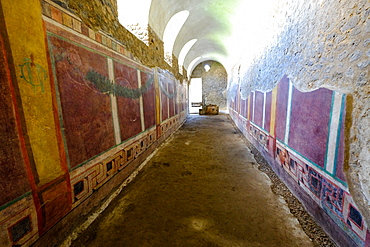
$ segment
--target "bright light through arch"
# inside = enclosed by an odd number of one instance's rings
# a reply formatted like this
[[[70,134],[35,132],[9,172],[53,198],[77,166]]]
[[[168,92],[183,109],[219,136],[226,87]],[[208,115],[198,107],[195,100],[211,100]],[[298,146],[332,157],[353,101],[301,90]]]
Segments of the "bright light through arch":
[[[188,17],[190,13],[189,11],[185,10],[177,13],[171,17],[166,26],[163,37],[165,57],[167,61],[168,62],[172,64],[172,52],[174,44],[178,34]]]
[[[184,45],[179,54],[178,61],[179,67],[183,66],[183,65],[185,58],[189,51],[197,41],[197,39],[193,39],[189,41]]]
[[[122,25],[136,36],[141,40],[147,43],[148,36],[147,31],[149,15],[150,8],[152,0],[128,1],[130,0],[117,0],[118,16],[119,21]]]
[[[191,71],[196,63],[202,58],[200,56],[196,58],[191,62],[190,63],[187,69],[188,75],[189,78],[191,74]]]

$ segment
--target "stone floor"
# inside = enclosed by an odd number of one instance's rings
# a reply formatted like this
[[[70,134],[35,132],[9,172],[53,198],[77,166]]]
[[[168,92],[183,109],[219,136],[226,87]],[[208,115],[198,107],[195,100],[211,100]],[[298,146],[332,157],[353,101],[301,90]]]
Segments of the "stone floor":
[[[283,196],[273,192],[274,184],[266,173],[262,171],[245,139],[235,128],[226,114],[214,116],[206,116],[190,115],[186,123],[159,148],[158,152],[147,164],[138,177],[125,188],[91,226],[74,241],[71,246],[76,247],[85,246],[92,247],[115,246],[120,247],[173,246],[218,246],[222,247],[233,246],[318,246],[321,239],[306,235],[297,219],[290,211],[290,207]],[[330,240],[322,235],[326,246],[330,246]]]

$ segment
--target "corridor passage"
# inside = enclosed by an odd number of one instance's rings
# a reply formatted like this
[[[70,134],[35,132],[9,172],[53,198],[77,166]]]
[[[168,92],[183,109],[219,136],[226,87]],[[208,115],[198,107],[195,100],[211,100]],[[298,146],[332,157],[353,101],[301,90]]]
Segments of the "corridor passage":
[[[214,246],[226,247],[231,246],[313,246],[311,241],[301,228],[296,218],[292,216],[284,200],[272,192],[270,179],[262,172],[257,169],[257,164],[241,135],[234,127],[226,114],[214,116],[206,116],[190,115],[183,127],[167,140],[134,181],[130,183],[88,229],[73,242],[74,247],[84,246],[93,247],[113,246],[118,247],[167,246],[171,247]]]

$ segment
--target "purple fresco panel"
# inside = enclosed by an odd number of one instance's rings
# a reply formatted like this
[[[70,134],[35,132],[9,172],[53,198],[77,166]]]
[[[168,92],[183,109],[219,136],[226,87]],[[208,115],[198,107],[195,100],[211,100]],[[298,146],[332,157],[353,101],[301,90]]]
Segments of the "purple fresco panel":
[[[249,112],[248,105],[248,99],[249,98],[245,99],[244,104],[244,114],[245,118],[248,118],[248,110]]]
[[[337,153],[336,168],[336,176],[343,181],[346,182],[346,180],[344,172],[344,154],[345,142],[344,138],[345,120],[345,113],[344,108],[342,114],[343,114],[339,132],[340,136],[339,141]],[[345,106],[345,101],[344,104]]]
[[[247,118],[247,114],[246,116],[247,110],[247,101],[249,100],[245,99],[244,101],[242,98],[240,103],[241,105],[241,110],[240,114],[244,117]]]
[[[11,96],[9,76],[6,64],[6,58],[2,48],[3,46],[2,38],[0,35],[0,64],[4,65],[0,67],[0,142],[1,140],[0,157],[0,206],[13,200],[31,190],[28,180],[24,162],[15,118],[16,114],[13,104],[13,100]]]
[[[250,108],[248,106],[249,97],[251,97],[251,95],[249,95],[249,96],[245,101],[245,116],[249,121],[248,117],[249,111],[250,113]]]
[[[249,98],[245,99],[243,105],[244,103],[244,115],[242,115],[246,118],[248,118],[248,109],[249,111],[248,106],[248,99]]]
[[[113,123],[112,118],[110,98],[108,94],[100,91],[95,85],[99,80],[99,78],[108,78],[107,65],[106,58],[98,54],[55,37],[49,37],[52,44],[52,53],[54,57],[56,72],[56,81],[58,82],[60,98],[63,116],[63,124],[67,145],[70,164],[72,168],[115,145]],[[86,75],[95,75],[88,79]]]
[[[249,97],[250,97],[250,105],[249,109],[250,113],[250,121],[253,121],[254,105],[254,95],[252,92]]]
[[[303,93],[294,88],[293,90],[292,103],[292,108],[289,138],[289,146],[290,146],[301,154],[306,157],[319,166],[323,167],[325,158],[328,133],[328,127],[330,115],[333,91],[326,89],[321,89],[311,92]]]
[[[287,110],[288,102],[289,80],[285,75],[281,80],[278,85],[277,99],[276,108],[276,136],[279,140],[284,141],[285,132],[286,126]]]
[[[254,110],[255,108],[254,119],[254,123],[258,125],[258,126],[262,128],[263,114],[263,110],[264,94],[261,92],[256,91],[255,94],[255,105]]]
[[[245,108],[243,107],[245,107],[244,102],[244,101],[242,98],[240,101],[240,110],[239,114],[243,116],[244,116],[244,114]]]
[[[120,126],[121,136],[122,142],[140,133],[141,131],[140,101],[139,98],[133,99],[123,96],[117,95],[118,113],[119,122]],[[137,71],[136,69],[120,63],[114,61],[114,71],[116,84],[125,88],[130,89],[138,89],[138,82]]]
[[[235,104],[236,100],[234,96],[234,98],[231,102],[230,100],[230,107],[234,110],[235,110],[235,106],[236,102]]]
[[[149,87],[147,92],[143,94],[143,101],[144,115],[145,129],[147,129],[155,125],[155,94],[154,83],[152,83],[150,87]],[[152,82],[149,81],[154,79],[153,74],[147,74],[141,71],[141,75],[142,85],[144,85]]]
[[[245,100],[241,99],[240,100],[240,110],[239,114],[244,117],[245,117],[246,108],[245,107]]]
[[[264,129],[268,132],[270,132],[271,113],[271,108],[272,96],[272,92],[268,92],[267,94],[266,92],[266,98],[265,115],[265,122]]]

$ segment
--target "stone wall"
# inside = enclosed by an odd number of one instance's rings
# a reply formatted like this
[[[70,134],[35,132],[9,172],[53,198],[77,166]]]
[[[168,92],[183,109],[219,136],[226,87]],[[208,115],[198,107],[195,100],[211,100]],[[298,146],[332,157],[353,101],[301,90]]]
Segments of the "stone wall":
[[[202,99],[205,104],[213,104],[218,105],[220,109],[227,109],[226,89],[227,91],[227,74],[225,68],[219,63],[215,61],[206,61],[199,64],[195,67],[191,76],[193,78],[202,78]],[[206,64],[210,65],[210,70],[207,72],[205,71],[204,66]]]
[[[369,1],[303,1],[287,2],[277,15],[284,15],[281,32],[265,50],[264,54],[255,58],[253,64],[241,64],[242,90],[243,95],[248,95],[248,90],[250,85],[257,89],[270,91],[285,73],[298,88],[305,91],[310,91],[320,87],[335,87],[342,92],[352,92],[356,91],[354,86],[364,86],[369,78],[368,67],[370,63],[369,53],[370,41],[369,37],[370,27],[370,19]]]
[[[370,49],[370,2],[365,0],[357,1],[353,0],[347,1],[332,0],[328,1],[282,1],[281,8],[276,15],[277,20],[284,20],[278,24],[282,31],[266,49],[263,54],[255,57],[252,63],[241,63],[235,66],[229,81],[229,93],[230,99],[234,97],[238,89],[237,76],[241,76],[240,87],[242,98],[247,98],[252,90],[270,91],[285,73],[297,89],[304,91],[310,91],[322,87],[333,89],[347,94],[346,116],[347,120],[346,137],[346,152],[344,169],[347,177],[349,189],[366,220],[370,223],[370,147],[369,116],[370,108],[369,101],[370,85],[369,81]]]

